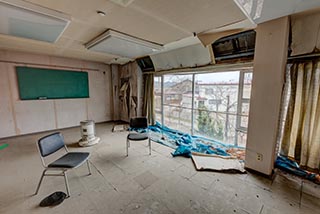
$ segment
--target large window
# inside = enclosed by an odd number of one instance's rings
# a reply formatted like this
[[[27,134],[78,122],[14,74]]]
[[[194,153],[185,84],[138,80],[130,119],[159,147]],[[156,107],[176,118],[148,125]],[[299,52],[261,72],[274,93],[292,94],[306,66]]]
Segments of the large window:
[[[195,104],[194,109],[194,134],[203,136],[230,144],[234,144],[234,139],[236,135],[236,126],[237,104],[239,85],[239,71],[233,72],[225,72],[202,74],[195,74],[195,85],[196,89],[194,95]]]
[[[192,75],[166,75],[162,77],[164,82],[163,87],[164,87],[163,94],[163,106],[164,124],[170,127],[187,133],[191,133],[191,127],[192,97]]]
[[[191,134],[198,135],[217,140],[224,143],[245,146],[248,120],[252,74],[251,70],[243,70],[239,71],[235,71],[195,74],[181,75],[166,75],[155,77],[155,94],[156,120],[171,128],[179,130]]]

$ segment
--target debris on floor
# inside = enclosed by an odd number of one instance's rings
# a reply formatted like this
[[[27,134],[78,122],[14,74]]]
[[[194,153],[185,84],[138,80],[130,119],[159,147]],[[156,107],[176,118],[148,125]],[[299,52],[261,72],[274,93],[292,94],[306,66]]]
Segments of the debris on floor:
[[[290,159],[286,157],[282,156],[278,156],[275,163],[275,167],[285,171],[304,178],[309,180],[317,184],[320,184],[320,174],[315,173],[302,169],[297,162]]]
[[[244,168],[244,162],[237,159],[237,158],[229,156],[210,155],[198,153],[192,153],[192,159],[196,169],[199,171],[208,170],[212,171],[233,172],[239,172],[244,173],[246,172]]]
[[[51,194],[45,198],[41,201],[39,206],[42,207],[46,207],[50,206],[49,207],[58,205],[62,203],[67,197],[66,193],[59,191],[57,192],[55,192]]]
[[[161,144],[171,147],[176,150],[171,154],[174,156],[180,156],[191,157],[193,152],[201,153],[206,154],[211,154],[223,156],[228,156],[235,157],[241,160],[244,160],[245,154],[245,148],[232,145],[226,144],[210,139],[204,137],[196,136],[191,135],[177,130],[171,129],[156,122],[156,124],[152,126],[149,126],[150,133],[149,133],[152,140]],[[143,131],[141,130],[135,130],[138,131]]]
[[[128,127],[128,125],[126,124],[117,124],[119,125],[114,125],[112,129],[112,132],[120,132],[127,131]]]
[[[197,170],[208,170],[224,172],[238,172],[245,173],[244,165],[245,153],[245,148],[232,145],[224,144],[220,142],[202,137],[198,136],[194,136],[180,131],[171,129],[165,126],[159,125],[161,124],[157,122],[154,126],[149,126],[149,135],[152,140],[158,143],[165,145],[176,150],[172,154],[173,157],[178,156],[183,156],[192,158],[194,164]],[[141,132],[145,132],[145,130],[139,129],[134,129],[134,131]]]

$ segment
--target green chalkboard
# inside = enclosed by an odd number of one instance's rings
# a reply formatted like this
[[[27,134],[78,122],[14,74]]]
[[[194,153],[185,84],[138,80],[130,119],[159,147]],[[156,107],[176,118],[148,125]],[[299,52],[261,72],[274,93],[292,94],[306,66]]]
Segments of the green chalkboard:
[[[78,98],[88,98],[89,96],[88,73],[79,71],[61,70],[39,68],[23,67],[17,66],[16,68],[20,98],[21,100],[50,99]]]

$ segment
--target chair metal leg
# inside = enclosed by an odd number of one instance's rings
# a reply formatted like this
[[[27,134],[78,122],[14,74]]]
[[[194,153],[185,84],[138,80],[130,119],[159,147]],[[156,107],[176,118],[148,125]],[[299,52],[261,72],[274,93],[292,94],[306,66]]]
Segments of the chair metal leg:
[[[87,175],[91,175],[92,174],[91,171],[89,160],[87,160],[87,165],[89,174]]]
[[[39,182],[36,190],[35,195],[37,195],[40,188],[42,182],[45,175],[46,169],[42,171],[44,172],[42,174]]]
[[[148,141],[149,147],[149,155],[151,155],[151,141],[149,137]]]
[[[130,143],[129,139],[127,139],[126,146],[126,156],[128,156],[128,149],[130,145]]]
[[[67,176],[65,170],[63,173],[65,181],[66,188],[67,192],[67,197],[70,197],[70,193],[68,181]]]
[[[149,155],[151,155],[151,141],[149,137],[148,141],[149,151]]]

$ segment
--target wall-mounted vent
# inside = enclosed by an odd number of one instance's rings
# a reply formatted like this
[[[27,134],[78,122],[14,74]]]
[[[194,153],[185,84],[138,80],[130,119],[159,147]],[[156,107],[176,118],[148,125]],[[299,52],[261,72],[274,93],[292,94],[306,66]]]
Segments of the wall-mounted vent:
[[[154,66],[152,61],[150,57],[148,56],[146,57],[145,57],[137,59],[137,62],[142,71],[143,72],[154,71]]]
[[[0,0],[0,33],[13,36],[25,38],[42,41],[53,43],[57,41],[70,22],[70,17],[66,15],[59,12],[23,1],[19,0],[4,1]]]
[[[126,34],[109,29],[105,32],[85,45],[87,49],[99,52],[106,53],[133,59],[140,57],[145,56],[158,50],[162,49],[162,45],[131,36]]]
[[[212,48],[215,56],[215,60],[219,61],[220,60],[234,59],[238,58],[247,57],[253,57],[254,53],[256,32],[253,30],[243,32],[222,38],[212,44]]]

